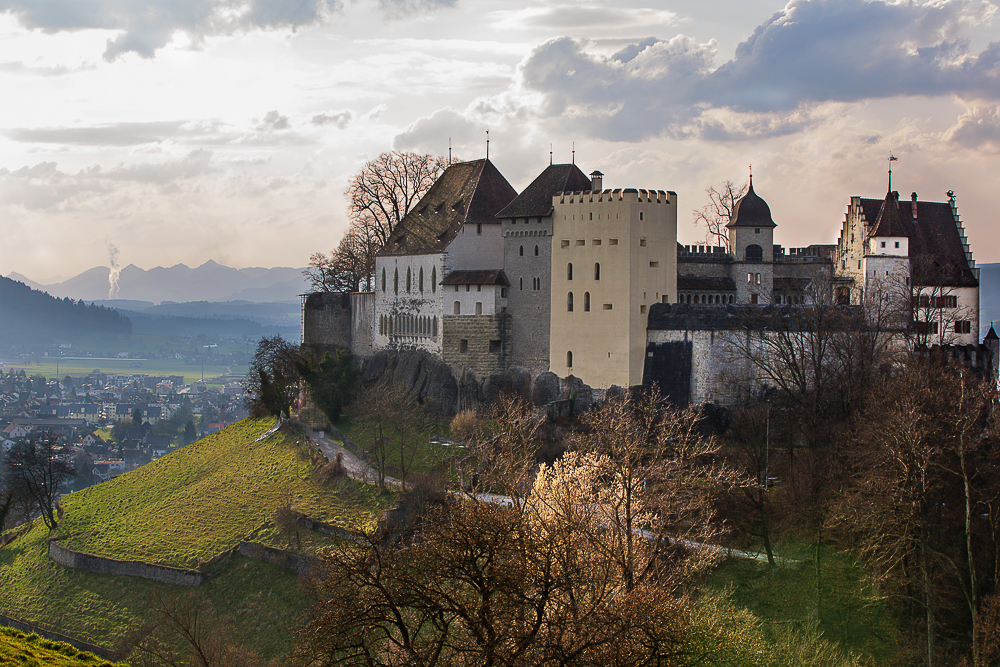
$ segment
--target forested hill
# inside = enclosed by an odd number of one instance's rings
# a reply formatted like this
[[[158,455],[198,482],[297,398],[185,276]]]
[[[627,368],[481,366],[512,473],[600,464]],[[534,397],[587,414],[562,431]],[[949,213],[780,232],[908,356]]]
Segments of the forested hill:
[[[132,321],[113,309],[74,301],[68,298],[60,299],[51,296],[45,292],[34,290],[22,283],[0,276],[0,343],[7,345],[24,345],[68,341],[91,335],[128,334],[132,333]]]

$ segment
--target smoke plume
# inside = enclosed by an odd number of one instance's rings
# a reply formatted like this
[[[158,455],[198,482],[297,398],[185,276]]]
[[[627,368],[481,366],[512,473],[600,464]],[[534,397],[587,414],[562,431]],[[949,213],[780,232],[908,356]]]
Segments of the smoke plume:
[[[107,241],[110,268],[109,275],[109,286],[108,299],[117,299],[119,288],[119,277],[121,270],[118,261],[119,249],[109,241]]]

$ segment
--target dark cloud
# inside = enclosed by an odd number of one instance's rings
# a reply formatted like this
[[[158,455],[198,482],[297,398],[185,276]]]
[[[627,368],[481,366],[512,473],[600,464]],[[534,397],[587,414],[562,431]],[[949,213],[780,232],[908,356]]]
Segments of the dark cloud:
[[[311,123],[318,126],[333,125],[340,129],[345,129],[350,122],[354,119],[354,115],[352,111],[348,110],[342,110],[334,112],[317,114],[311,119]]]
[[[0,0],[0,12],[14,14],[24,26],[50,32],[84,29],[103,29],[121,31],[118,36],[108,41],[104,57],[110,62],[126,52],[134,52],[145,58],[152,58],[156,51],[167,44],[176,31],[186,32],[196,41],[210,34],[228,34],[241,29],[262,28],[297,27],[317,22],[339,6],[339,0],[48,0]]]
[[[677,136],[700,135],[719,141],[797,132],[811,122],[802,110],[824,102],[844,102],[901,96],[936,96],[949,94],[995,100],[1000,98],[1000,43],[992,43],[980,54],[971,54],[962,33],[970,26],[989,18],[994,6],[969,0],[946,0],[925,4],[856,0],[794,0],[756,29],[748,40],[739,45],[732,60],[715,69],[715,42],[699,43],[682,35],[667,41],[647,39],[604,59],[588,53],[584,44],[564,37],[538,47],[520,67],[523,86],[542,95],[541,113],[576,123],[609,139],[630,140],[662,134]],[[706,109],[733,111],[728,119],[706,116]],[[731,119],[742,114],[751,114],[750,118]]]

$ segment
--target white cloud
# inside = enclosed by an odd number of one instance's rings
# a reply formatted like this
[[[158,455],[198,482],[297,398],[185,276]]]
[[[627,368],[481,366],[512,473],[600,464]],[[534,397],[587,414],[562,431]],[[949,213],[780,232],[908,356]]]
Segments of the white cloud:
[[[994,151],[1000,151],[1000,106],[995,105],[986,107],[972,106],[958,118],[956,124],[945,133],[945,139],[969,148],[987,148]]]
[[[339,129],[345,129],[355,117],[351,110],[339,110],[341,111],[325,112],[314,115],[311,121],[312,124],[320,126],[333,125]]]

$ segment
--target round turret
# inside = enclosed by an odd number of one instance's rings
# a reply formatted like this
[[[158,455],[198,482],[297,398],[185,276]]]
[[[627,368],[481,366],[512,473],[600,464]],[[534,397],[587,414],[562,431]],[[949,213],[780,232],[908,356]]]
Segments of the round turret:
[[[751,176],[748,193],[737,202],[731,219],[726,227],[775,227],[768,204],[754,192]]]

